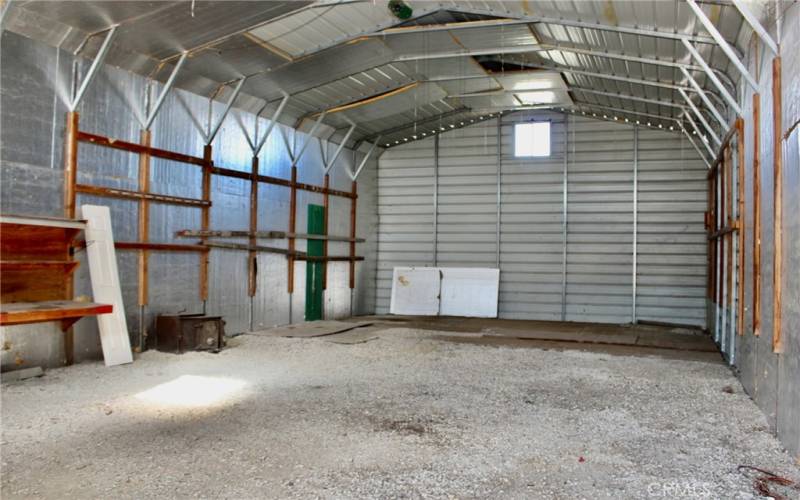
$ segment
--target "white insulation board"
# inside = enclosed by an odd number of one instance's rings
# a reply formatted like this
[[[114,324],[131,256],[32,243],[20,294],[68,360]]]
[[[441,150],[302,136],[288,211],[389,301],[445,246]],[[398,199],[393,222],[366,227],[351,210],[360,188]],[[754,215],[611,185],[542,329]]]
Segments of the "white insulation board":
[[[450,268],[428,267],[394,267],[390,314],[435,316],[439,315],[473,317],[497,317],[499,270],[490,268]]]
[[[133,362],[133,360],[122,297],[109,208],[105,206],[82,205],[81,209],[82,217],[87,223],[85,231],[87,257],[89,262],[91,283],[95,302],[114,305],[111,313],[97,316],[105,365],[112,366]]]

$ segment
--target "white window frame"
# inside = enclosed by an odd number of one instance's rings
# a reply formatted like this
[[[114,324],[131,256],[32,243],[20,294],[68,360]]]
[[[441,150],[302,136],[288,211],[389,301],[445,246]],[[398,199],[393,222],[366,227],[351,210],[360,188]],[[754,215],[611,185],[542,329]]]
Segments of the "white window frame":
[[[551,157],[553,152],[552,147],[552,124],[551,120],[534,120],[530,121],[515,123],[513,128],[514,146],[514,157],[519,158],[547,158]],[[518,154],[517,141],[518,136],[517,127],[521,125],[535,125],[538,124],[547,124],[547,136],[548,134],[547,143],[548,149],[547,154]]]

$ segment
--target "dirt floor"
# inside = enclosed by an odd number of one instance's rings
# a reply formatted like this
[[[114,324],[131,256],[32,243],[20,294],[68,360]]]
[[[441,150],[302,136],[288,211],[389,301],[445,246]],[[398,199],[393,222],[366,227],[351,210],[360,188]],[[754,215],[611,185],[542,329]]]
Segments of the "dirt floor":
[[[771,434],[764,417],[717,355],[647,347],[633,354],[631,346],[599,346],[552,341],[524,341],[515,336],[487,339],[480,334],[375,326],[318,338],[280,338],[265,333],[237,336],[223,352],[176,355],[147,351],[131,365],[109,368],[94,362],[46,372],[45,377],[2,385],[2,498],[373,498],[758,498],[751,473],[737,471],[738,465],[753,465],[799,481],[800,470]],[[800,490],[774,488],[792,499]]]

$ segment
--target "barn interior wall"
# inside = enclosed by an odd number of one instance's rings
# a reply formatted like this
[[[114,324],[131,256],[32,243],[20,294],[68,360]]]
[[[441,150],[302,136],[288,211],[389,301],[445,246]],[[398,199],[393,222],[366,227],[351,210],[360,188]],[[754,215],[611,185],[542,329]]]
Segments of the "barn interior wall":
[[[65,104],[74,60],[71,54],[4,30],[1,44],[2,70],[2,144],[0,148],[0,205],[3,213],[55,216],[63,215],[63,142],[67,109]],[[295,287],[291,307],[287,286],[287,264],[284,255],[258,253],[258,290],[252,300],[247,294],[247,252],[212,250],[206,313],[225,317],[227,332],[233,334],[249,330],[251,313],[254,329],[303,321],[305,296],[305,262],[295,264]],[[357,253],[367,260],[356,264],[356,287],[351,296],[347,262],[330,262],[325,303],[327,319],[374,312],[376,177],[374,159],[369,162],[358,178],[357,235],[368,240],[357,245]],[[141,115],[146,79],[126,71],[104,65],[78,109],[81,130],[131,142],[139,141],[140,126],[135,114]],[[203,312],[199,291],[199,255],[194,253],[151,253],[149,268],[149,300],[143,324],[148,328],[159,313]],[[209,99],[180,90],[171,91],[152,128],[152,146],[201,157],[204,142],[200,130],[208,120]],[[59,366],[64,360],[62,333],[52,324],[4,327],[3,369],[32,366]],[[138,155],[83,143],[79,144],[78,183],[137,190]],[[249,221],[249,180],[214,176],[212,180],[211,230],[247,230]],[[251,168],[251,152],[244,131],[253,136],[256,116],[235,109],[227,116],[213,145],[213,160],[217,166],[249,172]],[[191,198],[201,198],[201,168],[155,158],[151,160],[151,192]],[[176,238],[175,232],[182,229],[200,229],[200,208],[150,204],[150,241],[160,243],[190,243],[186,238]],[[260,183],[258,230],[287,230],[290,189]],[[117,241],[137,241],[137,202],[78,194],[78,204],[101,204],[110,206]],[[136,252],[117,251],[128,328],[134,341],[139,336]],[[277,130],[273,131],[259,156],[260,174],[289,179],[292,164]],[[95,320],[84,319],[75,325],[75,359],[97,359],[101,354]],[[298,165],[298,181],[320,186],[324,183],[320,149],[315,138]],[[344,150],[331,172],[330,187],[349,192],[352,183],[344,168],[352,168],[363,158],[362,153]],[[349,235],[350,200],[331,196],[330,235]],[[305,232],[308,203],[322,204],[323,195],[298,190],[297,231]],[[91,295],[85,251],[76,254],[81,263],[76,274],[76,295]],[[298,149],[307,135],[279,124]],[[329,255],[347,255],[347,243],[330,242]],[[214,117],[219,116],[225,105],[213,101]],[[259,117],[257,126],[262,134],[270,121]],[[266,244],[285,247],[287,240],[271,240]],[[297,250],[305,251],[306,240],[297,240]],[[91,61],[78,60],[82,74]],[[155,84],[154,96],[162,87]]]
[[[761,23],[774,39],[781,41],[782,123],[780,131],[776,131],[773,121],[773,53],[753,34],[745,54],[746,65],[759,83],[760,121],[756,124],[753,117],[753,88],[745,86],[742,99],[745,130],[745,206],[744,331],[736,340],[736,369],[746,390],[764,412],[772,428],[791,453],[800,457],[800,280],[800,202],[800,132],[797,127],[786,135],[800,119],[800,39],[800,4],[790,3],[782,14],[781,28],[779,37],[774,11]],[[781,149],[777,150],[783,159],[783,269],[780,277],[782,288],[782,352],[773,352],[774,230],[774,163],[776,133],[783,136]],[[753,287],[754,195],[754,129],[757,125],[760,135],[760,157],[761,265],[761,300],[760,335],[755,337],[753,327]]]
[[[389,149],[379,160],[377,312],[388,312],[393,266],[499,267],[501,271],[499,307],[500,318],[626,323],[634,319],[705,326],[706,247],[704,219],[706,204],[706,167],[686,138],[678,133],[625,123],[573,114],[537,111],[512,113],[457,130]],[[550,120],[552,153],[548,158],[515,158],[513,152],[513,124],[533,120]]]

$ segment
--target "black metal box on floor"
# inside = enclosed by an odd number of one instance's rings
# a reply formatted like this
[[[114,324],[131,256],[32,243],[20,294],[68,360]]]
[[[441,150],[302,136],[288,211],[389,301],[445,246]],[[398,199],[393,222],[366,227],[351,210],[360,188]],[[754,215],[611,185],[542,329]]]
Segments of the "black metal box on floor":
[[[156,319],[156,350],[175,353],[182,353],[188,351],[208,351],[217,352],[225,346],[224,335],[224,322],[221,316],[206,316],[202,314],[177,314],[173,315],[159,315]]]

